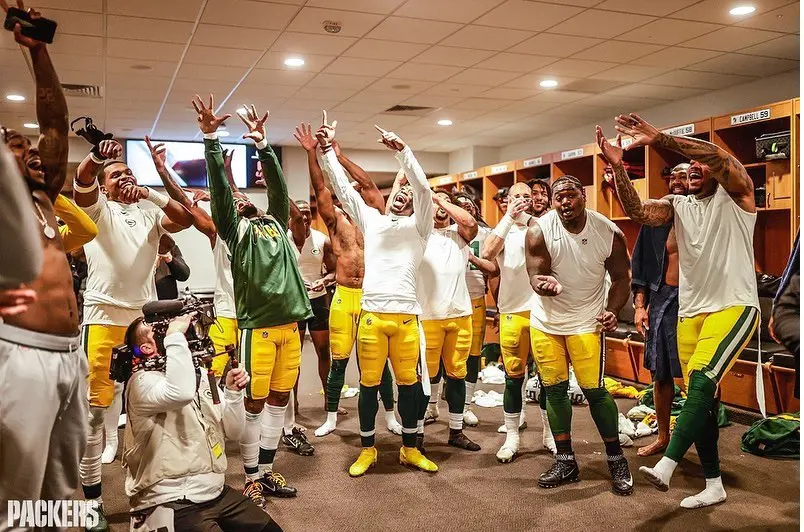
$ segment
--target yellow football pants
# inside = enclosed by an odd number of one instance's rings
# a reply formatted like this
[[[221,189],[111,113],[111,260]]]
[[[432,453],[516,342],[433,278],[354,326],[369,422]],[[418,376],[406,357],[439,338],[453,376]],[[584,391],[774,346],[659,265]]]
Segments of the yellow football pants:
[[[212,368],[216,377],[220,378],[229,359],[228,353],[224,352],[228,346],[232,346],[237,347],[238,335],[238,324],[236,319],[218,316],[215,323],[210,329],[209,336],[212,341],[216,353],[223,353],[215,356],[212,362]]]
[[[264,399],[272,390],[278,392],[291,392],[296,382],[299,371],[301,356],[301,344],[298,332],[298,326],[296,322],[267,328],[240,330],[239,344],[241,356],[245,369],[251,377],[247,390],[247,396],[251,399]]]
[[[605,364],[605,345],[601,341],[601,334],[596,332],[573,335],[554,335],[532,328],[530,329],[532,349],[542,381],[545,386],[550,386],[569,380],[569,364],[572,364],[578,383],[582,389],[592,389],[602,387]]]
[[[361,310],[362,288],[350,288],[337,285],[330,307],[329,320],[330,346],[331,355],[334,360],[346,359],[350,357],[356,339]]]
[[[463,316],[463,317],[434,320],[422,320],[422,328],[424,333],[426,346],[426,359],[430,378],[435,377],[438,373],[440,363],[442,360],[447,376],[456,379],[465,379],[467,371],[466,363],[469,355],[472,338],[472,316]]]
[[[530,328],[530,311],[525,311],[517,313],[500,315],[500,344],[505,370],[508,377],[517,378],[525,376],[527,368],[527,362],[530,346],[529,340]]]
[[[472,338],[471,347],[469,352],[470,356],[480,356],[485,336],[486,320],[486,306],[485,297],[480,297],[472,300],[472,307],[473,311],[472,318]]]
[[[89,368],[89,405],[95,407],[108,407],[112,404],[114,397],[114,383],[109,377],[112,348],[125,343],[126,326],[92,324],[83,326],[82,339],[83,347],[87,355]]]
[[[418,380],[417,367],[419,360],[419,332],[417,316],[410,314],[368,312],[364,311],[361,315],[358,328],[358,359],[361,375],[361,385],[371,387],[380,385],[383,370],[388,359],[391,363],[397,385],[414,385]]]

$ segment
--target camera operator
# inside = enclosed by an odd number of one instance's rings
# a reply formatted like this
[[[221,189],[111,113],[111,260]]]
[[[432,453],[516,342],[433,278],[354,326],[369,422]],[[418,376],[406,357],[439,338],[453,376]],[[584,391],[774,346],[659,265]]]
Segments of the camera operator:
[[[131,504],[131,530],[141,532],[160,529],[182,531],[208,530],[239,531],[282,531],[262,509],[255,507],[244,495],[224,484],[227,465],[224,444],[226,438],[239,440],[244,427],[245,415],[242,390],[250,378],[243,368],[235,368],[228,372],[221,404],[214,405],[212,390],[195,365],[185,334],[192,321],[193,314],[186,314],[173,319],[168,326],[163,342],[164,352],[160,351],[154,329],[139,317],[126,330],[126,344],[132,352],[132,374],[128,382],[126,394],[128,415],[122,464],[126,470],[125,488]]]

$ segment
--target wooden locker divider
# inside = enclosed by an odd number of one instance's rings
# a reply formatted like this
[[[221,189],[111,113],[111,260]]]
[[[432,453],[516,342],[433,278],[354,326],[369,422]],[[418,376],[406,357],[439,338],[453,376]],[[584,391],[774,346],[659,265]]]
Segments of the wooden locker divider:
[[[800,206],[799,202],[800,196],[800,97],[793,100],[793,121],[792,136],[791,140],[792,144],[791,167],[792,173],[793,187],[791,221],[791,242],[794,240],[800,226]]]
[[[552,154],[546,154],[540,156],[516,161],[515,166],[515,182],[527,182],[533,179],[537,179],[551,181],[551,172]]]

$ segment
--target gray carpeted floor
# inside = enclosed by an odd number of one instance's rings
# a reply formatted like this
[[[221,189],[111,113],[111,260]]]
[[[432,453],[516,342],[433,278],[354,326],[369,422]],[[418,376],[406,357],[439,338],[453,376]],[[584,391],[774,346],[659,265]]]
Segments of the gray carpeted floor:
[[[528,405],[529,428],[522,434],[523,453],[513,464],[498,464],[494,455],[505,437],[495,432],[502,419],[502,408],[474,408],[482,424],[466,432],[484,448],[473,454],[446,446],[448,430],[444,419],[426,428],[427,455],[441,467],[436,475],[407,469],[397,463],[401,438],[385,431],[381,416],[377,416],[379,464],[362,478],[351,479],[346,470],[358,454],[357,397],[341,401],[350,413],[340,418],[338,431],[324,438],[315,438],[311,433],[324,419],[312,347],[307,343],[304,350],[300,388],[301,407],[298,422],[306,426],[316,451],[313,457],[301,457],[281,449],[274,465],[300,493],[296,499],[269,501],[268,512],[288,531],[395,530],[439,531],[467,531],[532,530],[552,527],[558,530],[800,530],[799,469],[799,461],[773,461],[740,452],[740,439],[747,427],[736,424],[721,430],[720,445],[724,481],[729,498],[724,504],[706,509],[684,510],[677,505],[683,497],[703,489],[704,481],[694,449],[681,464],[667,493],[657,491],[639,476],[638,466],[655,464],[656,458],[637,458],[634,448],[625,449],[637,485],[631,498],[612,495],[602,446],[586,407],[574,407],[574,447],[581,469],[581,482],[549,491],[538,488],[535,478],[552,464],[549,454],[541,448],[541,425],[536,405]],[[118,460],[103,469],[105,506],[114,532],[128,530],[128,506],[123,487],[124,476]],[[243,473],[237,445],[227,447],[229,461],[228,484],[242,489]],[[347,383],[355,387],[357,381],[354,360],[349,367]],[[623,413],[635,403],[631,400],[617,400]],[[446,417],[446,404],[441,403],[442,417]]]

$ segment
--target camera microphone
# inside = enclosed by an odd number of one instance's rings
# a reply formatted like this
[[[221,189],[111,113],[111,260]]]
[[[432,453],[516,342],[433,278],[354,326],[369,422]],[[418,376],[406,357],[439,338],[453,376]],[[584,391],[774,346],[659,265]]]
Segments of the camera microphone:
[[[144,317],[144,321],[149,324],[167,318],[172,318],[181,313],[184,307],[184,301],[177,299],[175,300],[163,300],[150,302],[144,305],[142,310]]]

